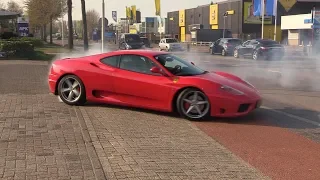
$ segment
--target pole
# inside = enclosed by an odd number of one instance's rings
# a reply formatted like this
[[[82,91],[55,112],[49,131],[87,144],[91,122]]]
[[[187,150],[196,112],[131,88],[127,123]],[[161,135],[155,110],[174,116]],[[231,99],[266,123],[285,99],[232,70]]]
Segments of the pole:
[[[102,21],[101,25],[102,23],[101,34],[101,44],[102,54],[104,51],[104,41],[105,27],[105,4],[104,0],[102,0]]]
[[[275,10],[274,8],[275,13],[274,11],[275,16],[275,20],[274,35],[274,41],[276,41],[277,29],[277,6],[278,0],[275,0],[274,4],[275,2]]]
[[[223,20],[224,18],[224,22],[223,35],[223,39],[225,36],[225,26],[226,16],[224,14]]]
[[[160,20],[160,41],[162,37],[162,21],[161,16],[159,16]]]
[[[65,43],[64,45],[64,19],[62,15],[62,26],[61,35],[62,45],[64,48]]]
[[[262,27],[261,32],[261,39],[265,38],[264,37],[264,21],[265,9],[265,5],[264,1],[266,0],[261,0],[262,2],[262,7],[261,5],[262,9],[262,25],[261,29]]]

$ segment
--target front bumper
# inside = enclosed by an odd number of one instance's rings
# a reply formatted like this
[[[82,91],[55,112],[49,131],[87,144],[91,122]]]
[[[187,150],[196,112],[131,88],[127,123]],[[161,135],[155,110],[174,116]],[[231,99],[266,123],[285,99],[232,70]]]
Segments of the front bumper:
[[[210,96],[209,99],[210,99],[211,109],[211,116],[216,117],[237,117],[246,115],[256,109],[260,107],[262,103],[262,98],[260,97],[251,98],[239,100],[230,98],[227,99],[214,96]]]

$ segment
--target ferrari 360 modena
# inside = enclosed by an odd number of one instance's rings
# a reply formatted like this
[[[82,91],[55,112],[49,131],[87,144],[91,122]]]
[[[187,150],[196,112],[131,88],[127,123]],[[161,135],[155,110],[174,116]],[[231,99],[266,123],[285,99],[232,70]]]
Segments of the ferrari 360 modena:
[[[54,94],[59,96],[63,102],[69,105],[83,105],[88,101],[149,109],[167,112],[176,112],[185,118],[193,120],[202,119],[210,116],[217,117],[234,117],[246,115],[261,105],[261,97],[257,89],[250,83],[234,75],[224,72],[210,72],[201,69],[191,62],[186,61],[168,52],[137,50],[120,50],[117,51],[76,58],[67,58],[54,61],[51,66],[48,78],[50,91]]]

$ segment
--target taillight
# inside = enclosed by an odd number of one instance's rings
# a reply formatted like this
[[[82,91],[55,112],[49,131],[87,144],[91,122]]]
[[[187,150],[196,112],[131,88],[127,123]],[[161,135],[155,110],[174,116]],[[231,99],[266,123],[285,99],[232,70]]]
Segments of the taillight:
[[[259,47],[263,50],[266,50],[268,48],[264,47]]]
[[[227,43],[226,42],[226,46],[233,46],[231,44]]]

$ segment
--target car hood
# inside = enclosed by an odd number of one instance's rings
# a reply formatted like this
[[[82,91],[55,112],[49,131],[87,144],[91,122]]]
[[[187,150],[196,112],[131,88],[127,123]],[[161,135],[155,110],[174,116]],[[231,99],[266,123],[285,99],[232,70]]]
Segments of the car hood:
[[[202,74],[197,77],[205,80],[210,81],[217,84],[224,85],[228,86],[243,92],[244,93],[248,95],[248,94],[257,93],[257,89],[246,83],[245,81],[238,77],[234,75],[222,72],[223,73],[215,72],[208,72],[210,73]]]

